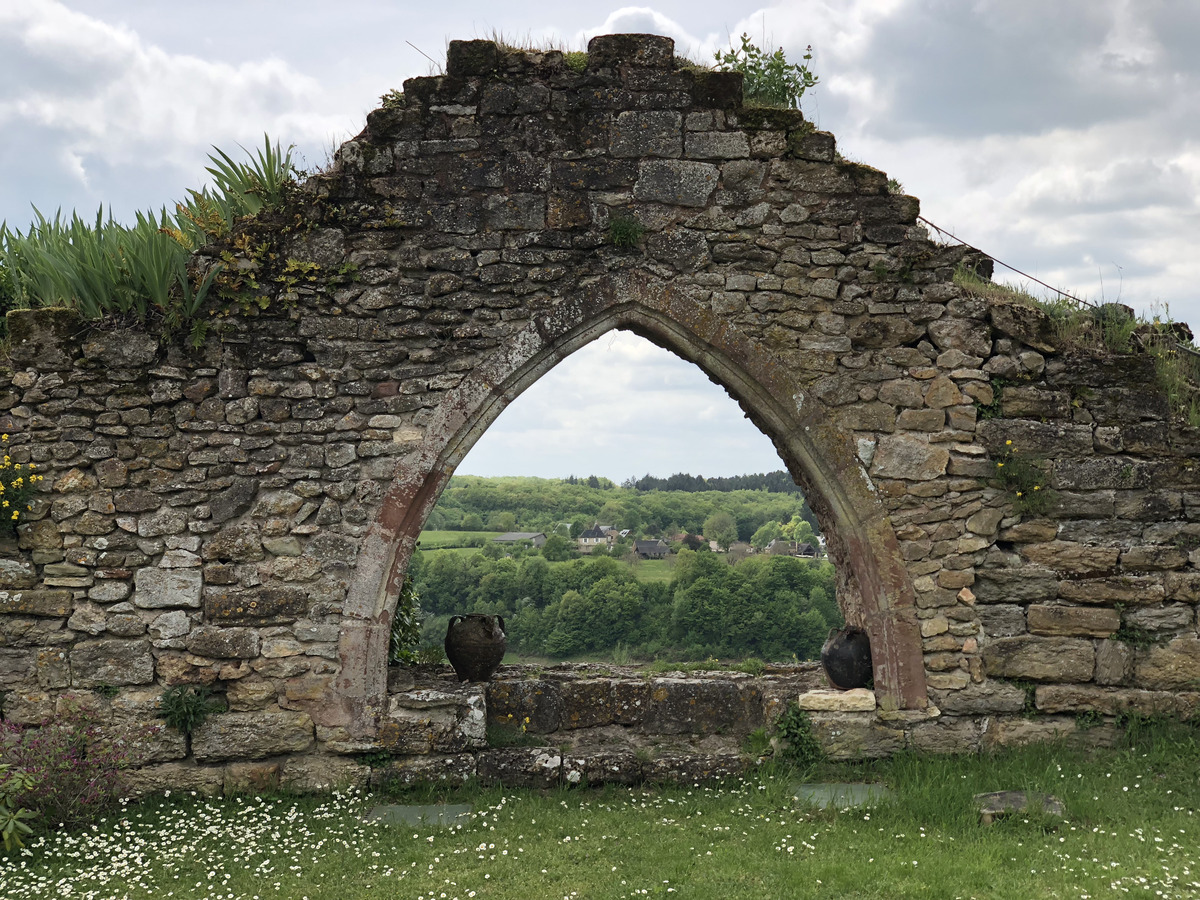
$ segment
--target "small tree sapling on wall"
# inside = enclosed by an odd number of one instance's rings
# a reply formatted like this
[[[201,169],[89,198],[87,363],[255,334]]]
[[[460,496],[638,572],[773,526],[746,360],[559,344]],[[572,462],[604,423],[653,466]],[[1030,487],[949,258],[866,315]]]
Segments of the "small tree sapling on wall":
[[[744,75],[743,94],[745,101],[752,104],[797,109],[801,98],[806,90],[818,84],[818,78],[808,70],[807,62],[812,59],[811,46],[807,47],[801,64],[788,63],[783,49],[779,48],[772,54],[768,54],[752,43],[747,34],[743,33],[740,48],[733,48],[723,53],[719,51],[715,54],[718,71],[740,72]]]

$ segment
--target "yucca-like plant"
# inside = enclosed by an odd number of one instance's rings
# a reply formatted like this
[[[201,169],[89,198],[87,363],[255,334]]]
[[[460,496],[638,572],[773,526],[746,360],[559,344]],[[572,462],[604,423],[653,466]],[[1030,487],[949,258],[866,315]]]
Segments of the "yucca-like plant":
[[[93,225],[73,213],[68,221],[59,212],[51,219],[35,209],[35,220],[24,234],[0,222],[0,301],[4,309],[68,305],[90,320],[111,314],[143,321],[155,311],[171,330],[194,320],[220,268],[213,266],[199,282],[188,273],[191,254],[198,248],[229,233],[239,219],[280,205],[297,173],[292,163],[291,146],[285,151],[264,135],[264,147],[246,162],[238,162],[216,147],[210,158],[215,189],[191,190],[187,201],[176,205],[173,215],[164,208],[157,213],[137,213],[135,225],[126,227],[105,216],[101,206]]]

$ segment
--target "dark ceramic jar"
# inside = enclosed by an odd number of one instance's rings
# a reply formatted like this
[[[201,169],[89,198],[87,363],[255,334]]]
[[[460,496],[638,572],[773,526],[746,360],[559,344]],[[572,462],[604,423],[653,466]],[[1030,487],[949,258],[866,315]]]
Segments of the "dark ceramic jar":
[[[506,638],[504,617],[480,614],[454,615],[450,620],[445,641],[446,655],[460,681],[488,681],[499,666],[506,650]]]
[[[873,671],[870,642],[867,633],[861,628],[848,627],[831,632],[821,651],[821,664],[829,680],[837,689],[846,690],[869,687],[873,682]]]

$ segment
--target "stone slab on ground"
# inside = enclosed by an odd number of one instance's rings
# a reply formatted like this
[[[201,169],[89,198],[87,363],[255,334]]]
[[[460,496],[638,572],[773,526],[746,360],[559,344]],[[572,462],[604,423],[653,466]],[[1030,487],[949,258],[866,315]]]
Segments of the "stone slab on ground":
[[[1051,795],[1024,791],[998,791],[974,795],[974,801],[980,812],[980,820],[982,825],[991,825],[997,818],[1014,813],[1026,813],[1032,810],[1061,818],[1066,816],[1065,806],[1061,800]]]
[[[812,783],[793,785],[793,795],[798,805],[813,806],[822,809],[832,808],[843,809],[864,806],[873,806],[894,798],[894,792],[885,785],[872,783]]]
[[[391,804],[373,807],[364,814],[364,821],[385,825],[426,826],[449,826],[468,823],[473,809],[470,804],[400,805]]]

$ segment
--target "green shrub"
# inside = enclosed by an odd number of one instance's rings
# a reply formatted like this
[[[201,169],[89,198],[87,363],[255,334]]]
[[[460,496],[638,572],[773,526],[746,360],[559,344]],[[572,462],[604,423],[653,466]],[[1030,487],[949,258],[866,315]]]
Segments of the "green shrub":
[[[388,664],[402,663],[417,664],[429,660],[429,651],[419,646],[421,641],[421,621],[419,597],[410,575],[406,575],[392,619],[389,643]]]
[[[799,102],[805,91],[818,83],[818,78],[809,71],[806,63],[812,59],[811,46],[807,48],[802,64],[789,64],[781,47],[772,54],[767,54],[750,41],[747,34],[743,33],[740,48],[733,48],[723,53],[718,51],[715,55],[718,70],[743,73],[743,97],[747,103],[785,108],[798,108]]]
[[[13,771],[8,763],[0,763],[0,833],[5,851],[9,852],[22,846],[22,838],[33,831],[25,821],[36,817],[34,812],[21,806],[18,799],[35,787],[35,780],[32,775],[20,770]]]
[[[211,714],[225,710],[220,699],[212,695],[211,689],[206,686],[177,685],[166,689],[160,700],[160,716],[169,726],[189,737]]]
[[[615,217],[610,218],[608,231],[610,243],[614,246],[627,249],[636,247],[641,239],[645,231],[644,227],[634,219],[625,217]]]
[[[797,703],[792,702],[776,724],[776,733],[780,741],[779,757],[802,768],[812,767],[825,759],[825,754],[815,735],[810,717]]]

